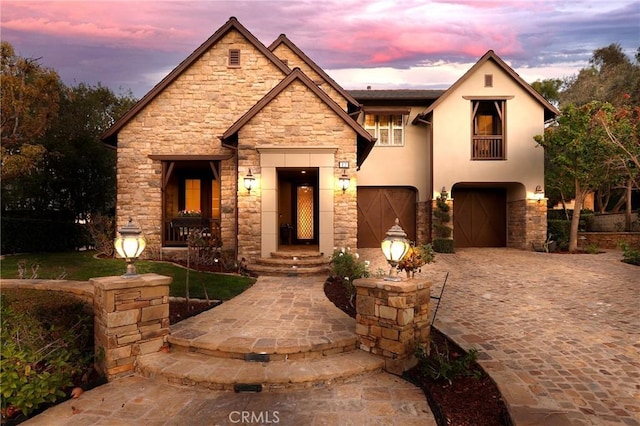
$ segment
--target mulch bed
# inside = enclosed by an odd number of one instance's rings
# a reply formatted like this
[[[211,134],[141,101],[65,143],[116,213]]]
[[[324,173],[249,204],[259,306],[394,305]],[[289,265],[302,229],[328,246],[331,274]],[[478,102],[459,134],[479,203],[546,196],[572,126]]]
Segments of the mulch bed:
[[[507,409],[495,383],[478,365],[474,364],[471,369],[479,370],[480,378],[468,377],[460,377],[453,379],[451,384],[446,380],[435,380],[422,372],[418,366],[406,372],[404,378],[417,385],[423,390],[439,426],[452,425],[458,426],[499,425],[508,426],[512,424]],[[324,290],[327,297],[339,308],[352,317],[356,316],[355,307],[350,304],[348,296],[340,280],[329,279],[325,284]],[[436,329],[431,328],[431,342],[441,348],[448,346],[450,354],[454,357],[465,353],[461,348]]]

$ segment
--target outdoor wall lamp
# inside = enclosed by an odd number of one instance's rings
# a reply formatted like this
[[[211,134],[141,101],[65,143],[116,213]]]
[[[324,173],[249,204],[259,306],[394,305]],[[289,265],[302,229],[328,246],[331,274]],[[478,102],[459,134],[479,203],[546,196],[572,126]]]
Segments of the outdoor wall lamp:
[[[448,193],[445,186],[443,186],[441,190],[441,198],[445,199],[445,201],[448,197]]]
[[[146,242],[144,237],[140,228],[134,224],[132,218],[130,218],[128,223],[118,231],[118,235],[114,242],[114,244],[116,251],[120,257],[124,258],[127,263],[127,268],[126,272],[122,277],[128,278],[137,276],[137,274],[134,263],[146,247]]]
[[[350,178],[346,175],[346,171],[343,171],[343,173],[341,177],[339,179],[339,186],[342,190],[343,193],[349,188],[350,184]]]
[[[255,178],[252,174],[251,169],[249,169],[249,171],[248,175],[244,177],[244,185],[250,195],[251,190],[255,187]]]
[[[544,196],[544,192],[541,187],[541,185],[537,185],[534,191],[534,197],[537,201],[539,204]]]
[[[387,231],[385,239],[381,242],[381,248],[385,257],[391,268],[388,276],[383,279],[387,281],[401,281],[401,279],[398,275],[397,267],[398,263],[402,260],[410,248],[410,244],[406,237],[408,236],[403,229],[399,226],[399,219],[395,218],[395,224]]]

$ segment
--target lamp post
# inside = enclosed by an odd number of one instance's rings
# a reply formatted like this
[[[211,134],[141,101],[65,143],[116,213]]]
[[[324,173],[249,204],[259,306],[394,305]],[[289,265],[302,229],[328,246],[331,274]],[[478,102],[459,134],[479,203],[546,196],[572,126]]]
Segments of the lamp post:
[[[387,261],[391,266],[389,274],[384,280],[389,281],[401,281],[401,279],[398,275],[397,268],[398,263],[403,259],[410,247],[410,242],[406,239],[407,235],[403,229],[399,225],[399,220],[397,217],[394,225],[387,231],[385,239],[381,242],[381,248]],[[394,276],[392,271],[396,271]]]
[[[114,245],[118,255],[125,259],[127,263],[127,268],[126,273],[121,277],[128,278],[137,276],[137,274],[134,263],[136,259],[140,256],[146,246],[146,242],[144,237],[140,228],[134,224],[132,218],[130,218],[128,223],[118,231],[119,234],[115,240]]]

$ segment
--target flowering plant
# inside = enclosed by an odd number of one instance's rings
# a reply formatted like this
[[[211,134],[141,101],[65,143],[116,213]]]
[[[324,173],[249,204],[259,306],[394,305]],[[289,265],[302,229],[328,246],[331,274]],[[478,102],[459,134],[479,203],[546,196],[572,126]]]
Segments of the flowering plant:
[[[397,265],[398,270],[404,270],[408,272],[420,271],[420,269],[423,265],[434,262],[435,255],[431,244],[421,245],[417,247],[412,243],[406,255]]]
[[[197,210],[182,210],[178,212],[178,217],[200,217],[202,216],[201,211]]]

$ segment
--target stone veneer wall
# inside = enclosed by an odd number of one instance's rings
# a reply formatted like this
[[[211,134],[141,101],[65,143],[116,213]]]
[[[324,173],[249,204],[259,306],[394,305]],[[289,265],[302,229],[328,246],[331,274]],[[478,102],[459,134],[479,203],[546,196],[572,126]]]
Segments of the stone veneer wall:
[[[625,242],[632,248],[640,248],[640,232],[578,232],[578,241],[581,248],[585,248],[590,245],[594,245],[600,249],[619,249],[619,242]]]
[[[547,237],[547,203],[546,199],[539,200],[526,199],[508,202],[507,207],[507,247],[522,249],[532,249],[532,243],[543,243]]]
[[[431,209],[432,203],[428,202],[416,202],[416,244],[418,245],[425,244],[431,241],[431,233],[430,231],[431,227],[432,211]]]
[[[134,371],[136,356],[157,352],[163,346],[165,336],[169,334],[169,288],[172,278],[153,274],[145,274],[130,278],[116,277],[93,278],[89,281],[94,287],[94,329],[95,351],[97,359],[96,364],[98,371],[106,376],[108,380],[130,374]]]
[[[144,255],[159,252],[162,232],[162,165],[160,161],[151,160],[148,155],[223,155],[234,154],[233,150],[222,147],[219,137],[252,106],[285,77],[281,71],[238,32],[233,29],[202,56],[122,128],[118,135],[117,184],[117,220],[119,229],[132,216],[147,237],[149,248]],[[222,234],[224,247],[229,248],[235,245],[235,206],[236,190],[235,159],[222,162]],[[240,49],[242,65],[237,68],[228,67],[228,52],[231,48]]]
[[[264,200],[261,193],[261,184],[266,178],[262,176],[259,147],[264,146],[288,148],[294,160],[296,149],[301,150],[301,165],[310,155],[308,149],[330,148],[335,150],[333,169],[333,196],[331,201],[320,194],[321,210],[323,203],[333,203],[333,232],[334,246],[345,247],[357,247],[357,226],[356,183],[354,169],[348,171],[351,178],[350,188],[344,194],[337,188],[337,182],[342,172],[338,167],[338,161],[348,161],[354,168],[356,161],[356,133],[319,98],[307,87],[299,81],[295,81],[266,106],[239,131],[239,146],[238,155],[240,180],[250,168],[258,183],[258,187],[248,195],[243,187],[239,192],[238,219],[239,226],[238,235],[239,256],[250,260],[260,256],[262,235],[265,231],[264,227],[274,226],[273,232],[279,232],[276,218],[272,223],[266,223],[260,218],[261,204]],[[321,215],[320,220],[331,220]],[[278,167],[292,166],[282,163]],[[327,166],[322,164],[308,166]]]
[[[430,333],[430,283],[423,279],[415,279],[396,282],[386,281],[379,279],[358,279],[353,281],[357,291],[356,303],[357,317],[356,330],[358,347],[362,350],[381,356],[385,359],[385,370],[396,375],[400,375],[417,364],[415,356],[415,344],[427,344]]]

